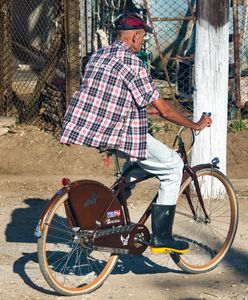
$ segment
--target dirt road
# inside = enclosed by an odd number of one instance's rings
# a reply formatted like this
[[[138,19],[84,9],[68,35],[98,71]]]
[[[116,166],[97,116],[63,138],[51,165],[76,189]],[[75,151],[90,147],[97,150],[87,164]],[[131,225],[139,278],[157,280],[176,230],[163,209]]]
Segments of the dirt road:
[[[211,272],[200,275],[188,275],[181,272],[175,265],[168,255],[151,255],[148,250],[144,256],[137,257],[133,256],[120,257],[118,264],[103,286],[94,293],[89,295],[73,297],[72,299],[111,299],[118,300],[133,299],[137,300],[156,299],[236,299],[243,300],[248,299],[248,190],[248,179],[240,179],[232,181],[239,195],[240,219],[238,230],[235,241],[232,248],[221,265]],[[36,176],[0,175],[0,220],[0,299],[67,299],[69,298],[57,295],[50,289],[42,277],[37,264],[36,243],[33,233],[41,211],[46,201],[60,186],[60,176]],[[132,200],[132,211],[136,215],[147,200],[141,192]],[[154,183],[152,182],[150,188],[148,185],[146,190],[152,190]],[[104,183],[109,183],[112,178],[107,178]],[[97,178],[103,182],[103,178]]]

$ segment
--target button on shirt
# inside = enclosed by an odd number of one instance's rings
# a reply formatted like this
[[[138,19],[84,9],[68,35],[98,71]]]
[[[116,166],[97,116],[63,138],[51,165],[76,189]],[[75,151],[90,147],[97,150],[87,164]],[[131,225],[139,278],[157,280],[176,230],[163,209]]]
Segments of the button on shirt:
[[[146,159],[146,141],[148,129],[146,106],[153,101],[160,97],[159,93],[142,61],[132,53],[131,50],[125,43],[117,41],[107,48],[102,48],[92,55],[90,60],[87,65],[81,85],[80,90],[75,92],[66,113],[63,124],[61,138],[61,143],[72,144],[76,144],[99,148],[116,149],[124,152],[129,155],[132,161]]]

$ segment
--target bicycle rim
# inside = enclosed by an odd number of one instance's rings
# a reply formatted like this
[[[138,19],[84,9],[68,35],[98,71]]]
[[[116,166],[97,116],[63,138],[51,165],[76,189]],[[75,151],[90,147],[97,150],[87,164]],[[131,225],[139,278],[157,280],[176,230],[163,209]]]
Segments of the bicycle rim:
[[[200,273],[207,272],[215,268],[224,257],[231,246],[234,239],[237,228],[238,220],[238,206],[236,196],[233,188],[231,184],[224,174],[215,169],[208,168],[197,171],[197,176],[203,197],[204,205],[210,219],[208,222],[206,219],[197,197],[195,188],[191,178],[186,179],[182,186],[177,203],[173,232],[175,238],[179,238],[187,241],[190,246],[189,252],[182,255],[171,253],[171,257],[182,270],[189,273]],[[196,214],[196,218],[194,218],[192,211],[184,194],[185,190],[189,191],[190,195]]]
[[[91,246],[81,246],[80,241],[75,233],[75,229],[69,227],[67,221],[64,203],[68,200],[68,195],[64,194],[51,209],[45,221],[42,237],[38,238],[38,256],[40,268],[45,279],[52,288],[59,293],[65,295],[73,295],[86,294],[92,292],[102,285],[114,267],[118,259],[118,256],[107,252],[94,251]]]

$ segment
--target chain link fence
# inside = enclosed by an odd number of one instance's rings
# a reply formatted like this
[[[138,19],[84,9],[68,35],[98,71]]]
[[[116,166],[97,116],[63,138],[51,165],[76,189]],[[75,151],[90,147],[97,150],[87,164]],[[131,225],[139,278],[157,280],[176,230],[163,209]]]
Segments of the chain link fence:
[[[243,117],[248,118],[248,32],[247,34],[248,26],[248,0],[231,0],[230,29],[230,49],[229,88],[229,118],[234,119],[237,115]]]
[[[1,15],[0,19],[1,27],[0,37],[1,43],[0,64],[1,72],[0,78],[2,90],[0,92],[0,99],[1,115],[10,116],[16,116],[19,122],[27,122],[36,121],[40,125],[47,126],[52,129],[60,126],[65,110],[65,69],[64,65],[65,59],[64,22],[63,16],[64,12],[64,8],[60,0],[48,1],[34,1],[0,0],[0,9]]]
[[[195,18],[196,0],[150,0],[146,1],[138,0],[49,0],[0,0],[0,40],[1,44],[0,55],[0,115],[7,116],[16,116],[19,122],[31,122],[49,130],[55,131],[60,129],[65,109],[71,98],[73,91],[79,87],[84,68],[90,55],[100,47],[109,45],[116,38],[114,30],[114,21],[117,15],[125,11],[138,12],[154,26],[154,33],[146,42],[139,56],[150,71],[161,94],[166,99],[172,100],[175,104],[191,113],[193,108],[193,93],[195,30]],[[233,0],[230,4],[230,72],[229,95],[229,118],[235,118],[238,111],[243,117],[247,117],[248,105],[248,38],[247,34],[248,24],[248,0]]]

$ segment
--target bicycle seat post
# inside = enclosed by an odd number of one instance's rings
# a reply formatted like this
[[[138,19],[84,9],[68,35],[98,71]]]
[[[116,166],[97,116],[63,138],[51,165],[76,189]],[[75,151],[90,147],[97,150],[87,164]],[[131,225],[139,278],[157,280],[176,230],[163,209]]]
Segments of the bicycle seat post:
[[[121,170],[119,162],[118,154],[117,151],[118,153],[117,149],[114,154],[115,156],[115,165],[116,171],[114,175],[118,178],[120,178],[122,173],[121,174]]]

